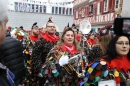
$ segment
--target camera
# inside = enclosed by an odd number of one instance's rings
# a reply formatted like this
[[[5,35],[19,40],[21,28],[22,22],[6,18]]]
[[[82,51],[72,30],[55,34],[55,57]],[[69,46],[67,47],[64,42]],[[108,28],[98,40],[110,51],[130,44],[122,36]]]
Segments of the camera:
[[[116,18],[114,21],[114,28],[113,29],[115,34],[117,35],[121,35],[130,36],[130,18],[120,17],[121,18]]]

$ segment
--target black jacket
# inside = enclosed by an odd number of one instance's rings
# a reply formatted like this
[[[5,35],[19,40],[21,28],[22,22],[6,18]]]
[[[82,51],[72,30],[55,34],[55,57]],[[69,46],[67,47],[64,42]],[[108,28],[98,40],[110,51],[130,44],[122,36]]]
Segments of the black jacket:
[[[0,86],[10,86],[9,81],[7,79],[6,72],[7,71],[0,68]]]
[[[1,46],[0,47],[1,56],[2,62],[6,67],[7,65],[7,69],[8,68],[13,72],[15,76],[15,80],[21,79],[21,78],[25,76],[25,72],[24,61],[23,55],[21,42],[13,38],[8,34],[7,33],[6,38],[4,44]]]

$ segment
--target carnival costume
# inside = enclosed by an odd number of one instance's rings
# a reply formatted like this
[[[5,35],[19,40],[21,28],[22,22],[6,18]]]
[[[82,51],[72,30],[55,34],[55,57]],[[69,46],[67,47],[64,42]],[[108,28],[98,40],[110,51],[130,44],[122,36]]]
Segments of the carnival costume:
[[[84,76],[84,69],[86,68],[87,64],[87,59],[85,55],[81,52],[79,52],[76,50],[74,45],[70,46],[67,45],[63,43],[61,46],[57,46],[52,49],[49,53],[47,57],[46,62],[42,65],[42,69],[41,72],[44,77],[46,77],[46,81],[45,86],[78,86],[80,82]]]
[[[129,64],[130,66],[130,62],[127,57],[126,55],[125,57],[121,58],[123,57],[118,57],[108,62],[103,59],[101,61],[97,61],[90,65],[89,66],[86,70],[85,76],[84,80],[80,83],[80,86],[89,86],[93,84],[93,86],[98,86],[102,85],[100,83],[105,81],[109,81],[102,86],[109,86],[109,85],[112,79],[113,80],[114,80],[116,84],[116,85],[115,85],[114,84],[110,86],[114,86],[118,85],[119,86],[129,86],[130,84],[130,74],[129,72],[130,68]]]
[[[22,42],[23,50],[24,60],[26,71],[26,77],[24,77],[23,82],[24,86],[32,86],[33,78],[32,80],[33,74],[33,70],[31,65],[32,59],[31,60],[32,51],[36,41],[38,41],[40,38],[40,36],[33,36],[32,34],[28,34],[30,35],[25,36]],[[32,27],[32,30],[34,26],[37,26],[38,28],[37,23],[34,23]]]
[[[40,86],[44,84],[45,82],[43,81],[45,81],[43,77],[38,75],[38,73],[39,75],[42,67],[42,64],[44,64],[45,60],[47,56],[47,55],[57,42],[59,38],[55,35],[53,34],[49,35],[51,34],[47,33],[43,35],[41,39],[40,37],[40,40],[37,42],[36,43],[33,50],[31,58],[32,60],[31,65],[32,63],[33,73],[34,71],[33,75],[34,74],[33,80],[34,78],[34,83],[31,85],[36,86]]]
[[[88,57],[89,63],[92,63],[96,61],[100,61],[101,58],[105,52],[103,54],[102,48],[101,50],[102,45],[98,44],[95,44],[96,41],[91,39],[87,40],[88,42],[88,50],[89,54],[88,52],[89,56]],[[111,25],[109,25],[102,27],[99,31],[98,33],[99,35],[98,34],[99,42],[103,42],[102,41],[100,38],[104,36],[105,38],[106,35],[110,35],[111,37],[110,31]],[[95,45],[92,47],[92,46],[94,43]],[[111,39],[107,39],[105,40],[109,40]],[[104,39],[103,41],[105,41]],[[106,43],[106,45],[107,45],[107,44]]]

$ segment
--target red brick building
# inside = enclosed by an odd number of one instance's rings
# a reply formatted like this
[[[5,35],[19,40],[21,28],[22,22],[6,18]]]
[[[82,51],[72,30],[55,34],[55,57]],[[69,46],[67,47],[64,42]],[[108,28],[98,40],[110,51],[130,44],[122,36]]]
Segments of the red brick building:
[[[110,24],[112,24],[114,20],[117,15],[116,16],[115,9],[118,8],[122,8],[123,2],[123,0],[75,0],[74,3],[74,22],[78,27],[80,23],[80,22],[84,20],[88,20],[91,24],[93,29],[97,30],[96,31],[103,26]]]

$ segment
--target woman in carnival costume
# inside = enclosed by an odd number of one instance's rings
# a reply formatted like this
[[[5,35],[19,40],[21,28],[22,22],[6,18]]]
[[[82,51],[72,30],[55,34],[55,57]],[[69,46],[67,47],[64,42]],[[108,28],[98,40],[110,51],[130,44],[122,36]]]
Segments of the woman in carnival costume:
[[[89,49],[89,58],[88,56],[89,63],[96,61],[99,61],[103,54],[104,55],[105,54],[109,43],[111,39],[110,29],[108,28],[111,28],[111,25],[107,25],[109,26],[106,26],[100,29],[98,33],[99,33],[99,36],[97,36],[99,40],[95,45],[92,45],[94,46]]]
[[[100,61],[97,61],[90,65],[86,70],[85,76],[84,80],[80,83],[80,86],[92,86],[90,85],[97,86],[110,86],[108,85],[113,86],[129,86],[130,84],[130,65],[129,67],[130,63],[130,54],[129,50],[130,48],[129,43],[130,45],[128,37],[124,36],[115,36],[110,42],[108,46],[108,48],[105,55],[103,57]],[[101,84],[106,83],[103,85]]]
[[[48,86],[78,86],[80,82],[84,76],[84,69],[86,68],[87,64],[87,59],[84,54],[81,47],[79,46],[81,45],[76,44],[75,39],[74,31],[70,28],[68,28],[64,30],[61,37],[60,42],[58,42],[58,44],[52,49],[51,50],[48,55],[46,61],[42,66],[42,68],[41,72],[45,78],[46,79],[46,83],[43,85]]]

